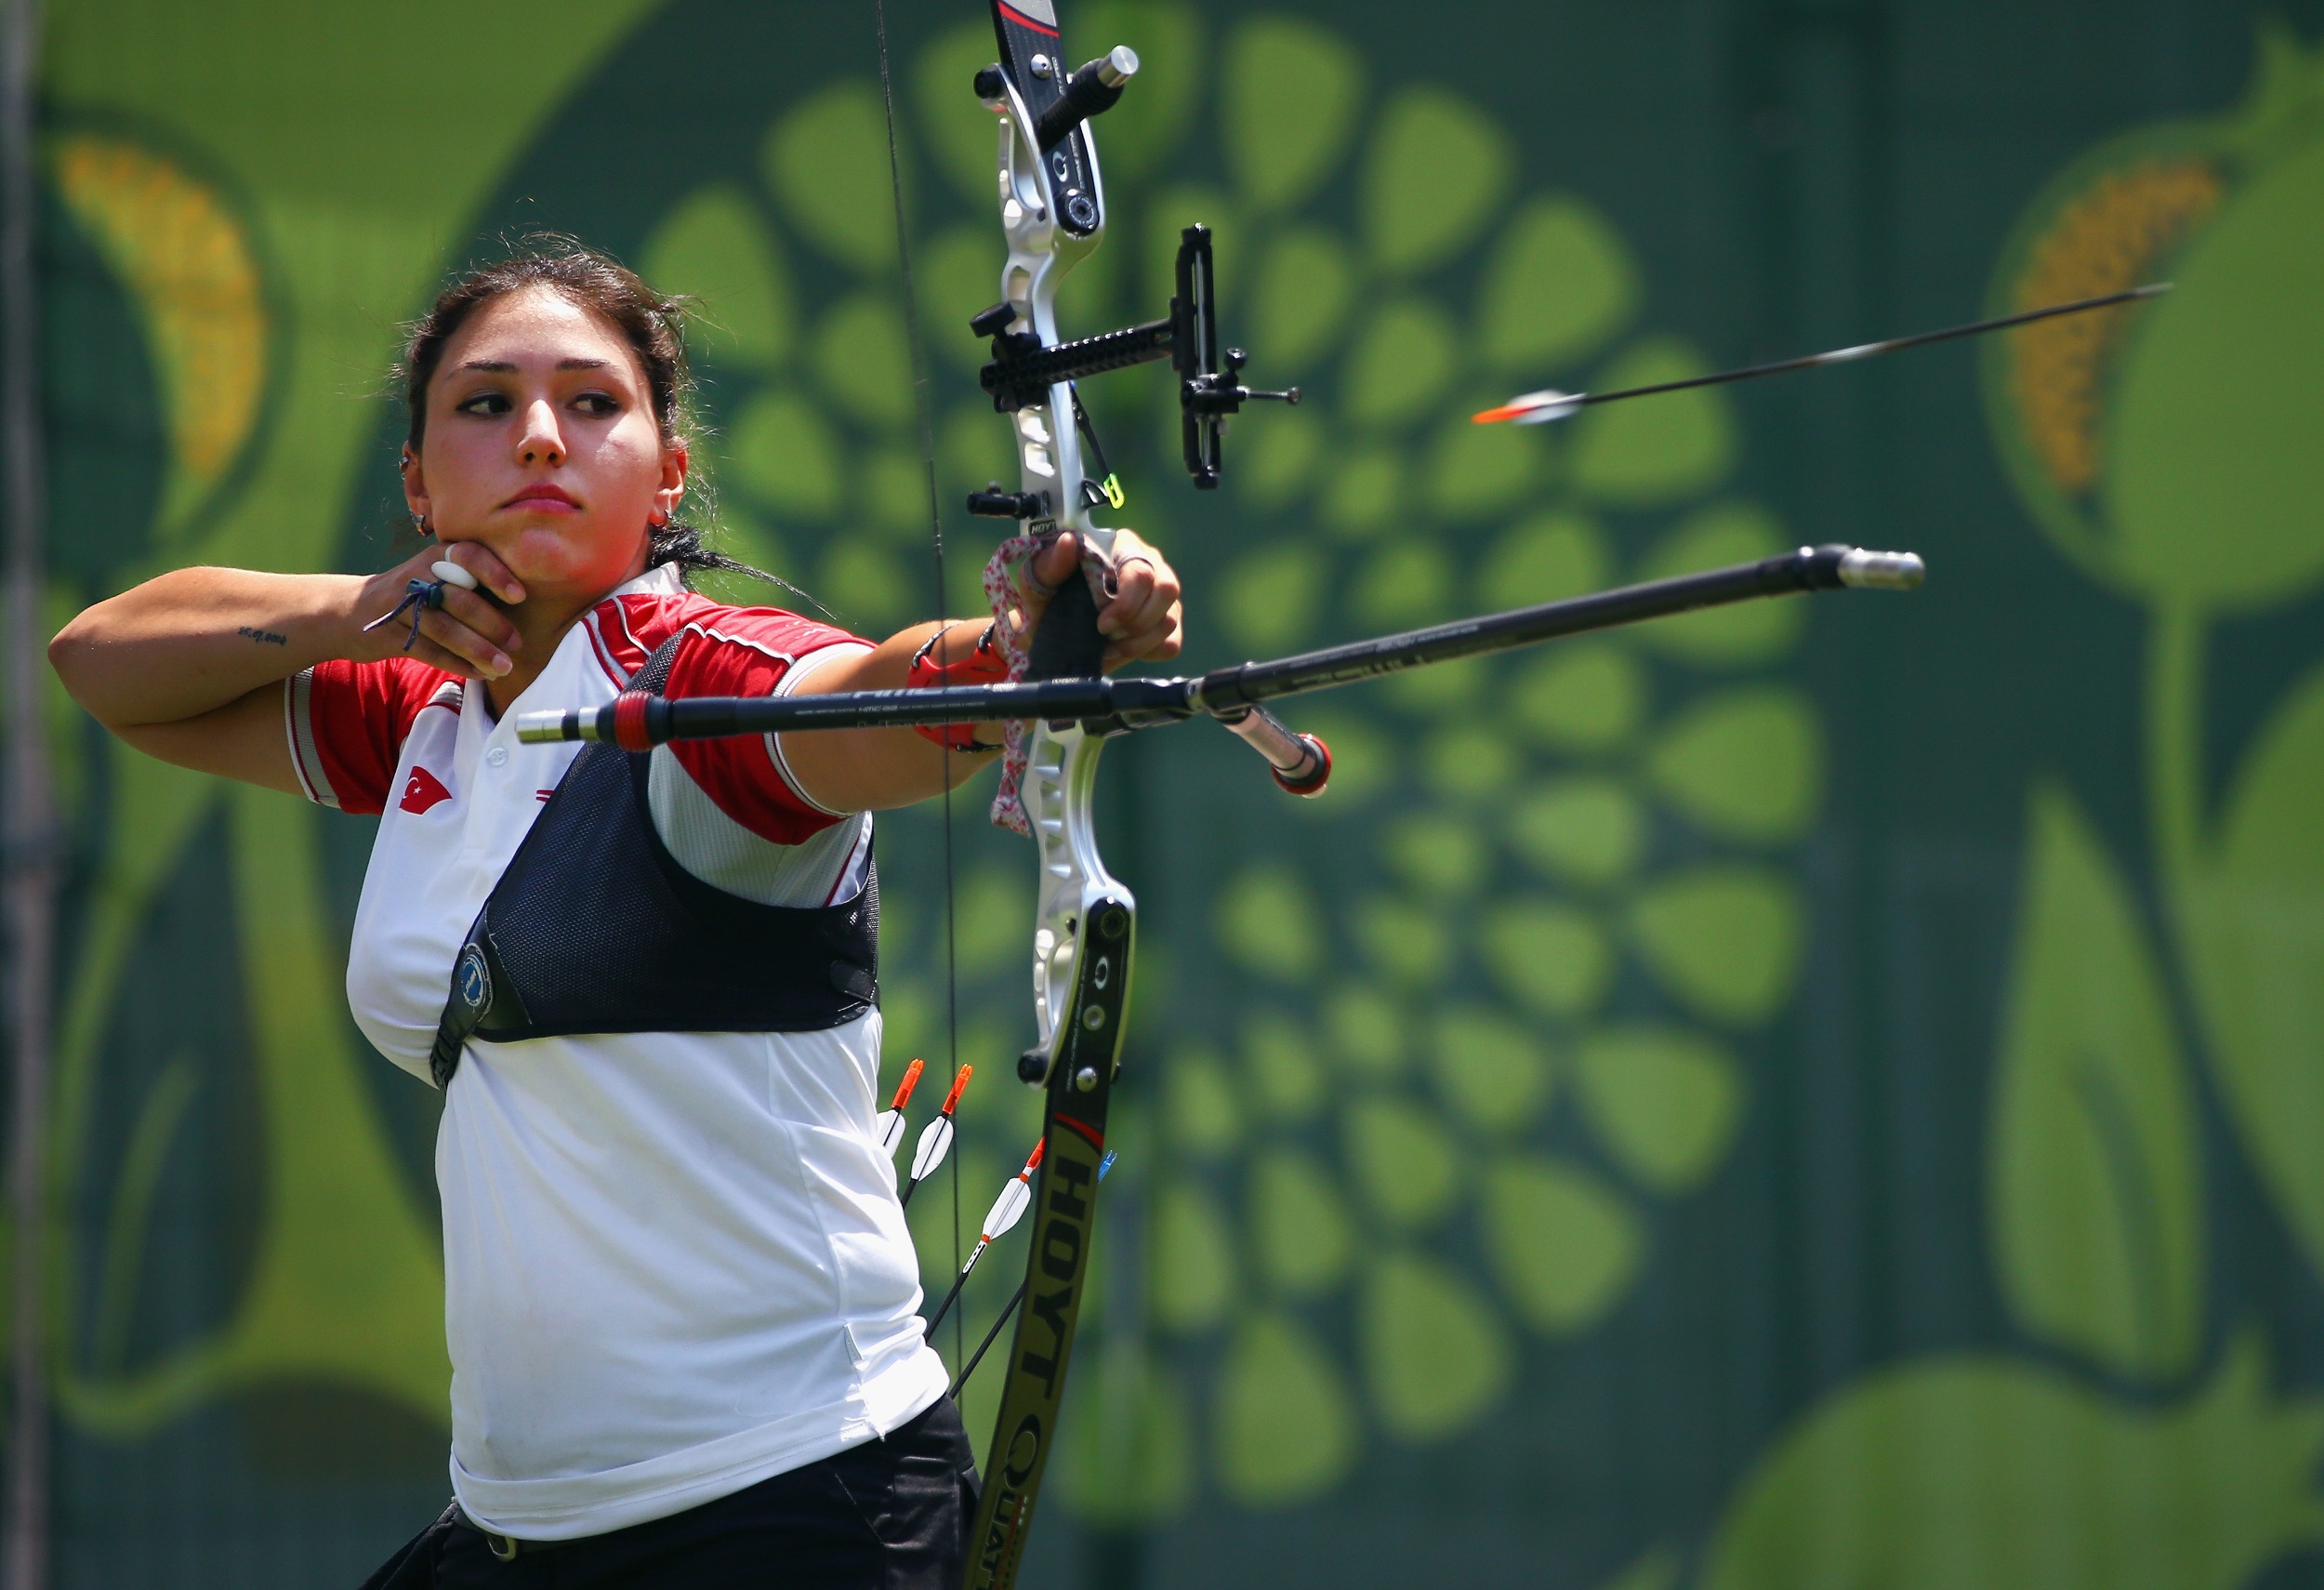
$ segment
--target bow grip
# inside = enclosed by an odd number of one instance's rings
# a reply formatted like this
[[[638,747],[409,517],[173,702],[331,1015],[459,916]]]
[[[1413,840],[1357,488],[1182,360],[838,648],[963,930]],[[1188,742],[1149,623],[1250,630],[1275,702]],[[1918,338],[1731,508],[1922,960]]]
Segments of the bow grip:
[[[1050,602],[1032,638],[1025,677],[1029,680],[1091,678],[1100,676],[1106,641],[1097,626],[1097,603],[1085,573],[1076,566]]]

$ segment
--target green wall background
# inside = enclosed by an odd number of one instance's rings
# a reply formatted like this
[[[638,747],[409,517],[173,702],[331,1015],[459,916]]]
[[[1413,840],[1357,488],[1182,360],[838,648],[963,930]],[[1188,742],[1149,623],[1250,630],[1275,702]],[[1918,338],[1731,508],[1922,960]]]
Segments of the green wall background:
[[[1072,49],[1133,43],[1149,69],[1100,130],[1114,224],[1064,294],[1069,330],[1157,313],[1177,226],[1213,223],[1229,333],[1310,402],[1241,421],[1215,498],[1181,484],[1166,380],[1132,373],[1088,392],[1138,524],[1181,561],[1200,666],[1832,538],[1922,550],[1926,590],[1742,610],[1348,694],[1296,713],[1340,753],[1328,800],[1284,802],[1223,735],[1191,728],[1109,750],[1106,849],[1144,904],[1140,990],[1101,1295],[1030,1572],[1041,1585],[1437,1583],[1600,1590],[2292,1587],[2324,1582],[2324,18],[2316,7],[1701,4],[1482,7],[1439,36],[1387,7],[1105,0],[1067,10]],[[714,516],[733,546],[874,632],[927,613],[931,585],[868,10],[586,0],[545,19],[425,3],[382,10],[83,0],[51,8],[43,145],[55,614],[181,563],[371,569],[397,547],[389,351],[442,272],[532,228],[569,229],[700,296]],[[59,698],[52,720],[73,838],[53,1145],[53,1260],[59,1584],[349,1584],[442,1504],[444,1383],[431,1097],[367,1051],[338,990],[369,825],[153,767],[110,747]],[[991,46],[980,6],[898,0],[890,23],[945,502],[1006,467],[962,321],[992,298],[991,135],[965,86]],[[1030,1026],[1020,983],[1031,857],[969,801],[958,820],[964,1202],[971,1223],[1036,1127],[1036,1102],[1002,1080]],[[2137,311],[1791,381],[1597,411],[1558,433],[1478,431],[1464,415],[1525,386],[1605,387],[1927,326],[2169,275],[2180,291]],[[891,1068],[948,1063],[935,816],[883,823]],[[989,525],[947,520],[952,610],[971,612]],[[952,1262],[950,1207],[915,1207],[929,1275]],[[1009,1292],[1010,1259],[970,1289],[970,1341]]]

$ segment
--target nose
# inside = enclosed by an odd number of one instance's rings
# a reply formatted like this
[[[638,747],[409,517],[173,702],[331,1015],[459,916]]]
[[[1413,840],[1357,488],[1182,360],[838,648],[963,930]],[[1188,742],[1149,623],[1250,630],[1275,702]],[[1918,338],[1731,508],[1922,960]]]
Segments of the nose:
[[[525,422],[518,446],[518,460],[524,465],[542,464],[553,467],[562,464],[566,455],[553,405],[546,400],[532,403],[526,410]]]

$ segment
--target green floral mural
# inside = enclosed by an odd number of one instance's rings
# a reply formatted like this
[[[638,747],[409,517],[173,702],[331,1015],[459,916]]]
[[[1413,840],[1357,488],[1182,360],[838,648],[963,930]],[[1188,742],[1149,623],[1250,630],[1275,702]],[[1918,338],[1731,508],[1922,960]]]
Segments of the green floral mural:
[[[1735,130],[1624,79],[1670,149],[1617,149],[1596,101],[1531,105],[1407,46],[1408,18],[1364,8],[1099,0],[1068,6],[1068,49],[1137,47],[1134,90],[1097,126],[1112,219],[1107,243],[1065,285],[1068,335],[1159,312],[1178,228],[1214,227],[1225,332],[1306,401],[1238,419],[1227,439],[1225,489],[1197,497],[1176,480],[1176,408],[1158,372],[1108,376],[1084,393],[1129,494],[1117,516],[1168,547],[1189,577],[1192,663],[1206,666],[1751,557],[1838,534],[1932,552],[1934,580],[1895,625],[1894,653],[1859,605],[1771,603],[1293,704],[1338,752],[1332,793],[1316,803],[1277,797],[1248,754],[1206,728],[1139,735],[1108,751],[1106,849],[1145,901],[1127,1087],[1076,1392],[1029,1583],[1281,1578],[1297,1553],[1336,1582],[1464,1581],[1565,1590],[2043,1590],[2299,1583],[2324,1541],[2324,1400],[2303,1333],[2324,1287],[2324,57],[2271,31],[2228,113],[2106,134],[2115,122],[2054,124],[2086,154],[2009,168],[1994,192],[2027,194],[2013,235],[1974,245],[1997,313],[2169,276],[2177,290],[2133,311],[2048,322],[1984,349],[1983,428],[1999,452],[1974,540],[1900,490],[1877,531],[1794,489],[1798,436],[1766,387],[1594,409],[1560,428],[1478,428],[1466,416],[1524,388],[1670,379],[1736,356],[1763,327],[1716,304],[1688,250],[1733,248],[1749,266],[1750,203],[1666,232],[1671,198]],[[552,33],[434,4],[295,26],[257,0],[209,16],[57,7],[42,152],[61,350],[53,609],[195,560],[309,569],[374,564],[393,417],[376,402],[395,330],[442,272],[536,225],[564,226],[624,253],[659,284],[696,295],[706,433],[697,509],[850,628],[875,633],[938,606],[887,137],[868,19],[722,1],[568,7]],[[250,1469],[270,1532],[283,1506],[319,1534],[338,1515],[322,1472],[441,1491],[445,1377],[426,1105],[363,1049],[340,1008],[345,916],[362,827],[170,771],[107,745],[59,702],[59,761],[82,860],[59,1013],[51,1343],[79,1550],[137,1583],[175,1569],[122,1567],[122,1497]],[[937,814],[882,817],[890,1073],[957,1056],[978,1067],[955,1163],[967,1224],[1023,1159],[1038,1101],[1010,1078],[1026,1036],[1032,857],[957,800],[948,926]],[[981,7],[899,2],[891,20],[913,277],[930,374],[947,572],[943,605],[982,607],[976,575],[998,528],[956,506],[969,489],[1011,476],[965,322],[996,295],[992,124],[966,86],[991,58]],[[1932,785],[1998,859],[1990,918],[1909,998],[1868,906],[1927,840],[1867,767],[1909,736],[1852,713],[1871,669],[1979,697]],[[1480,15],[1493,48],[1555,32],[1570,100],[1582,77],[1687,53],[1635,13]],[[2004,550],[2051,577],[2052,654],[2030,669],[2006,637],[2018,620],[1947,554]],[[1842,1241],[1892,1187],[1846,1167],[1920,1156],[1953,1203]],[[2040,719],[2041,667],[2079,723],[2120,722],[2136,753],[2114,764],[2087,739],[2022,726]],[[1847,1081],[1877,1093],[1920,1041],[1943,1049],[1939,1093],[1832,1102]],[[926,1278],[952,1264],[952,1187],[913,1206]],[[971,1345],[1013,1285],[1016,1254],[985,1265],[957,1312]],[[1966,381],[1932,382],[1908,412],[1974,439]],[[640,60],[688,62],[686,91],[637,102]],[[635,144],[636,168],[601,179],[574,149]],[[320,1430],[286,1463],[260,1427]],[[1850,1311],[1887,1285],[1892,1334]],[[206,1502],[171,1515],[181,1538],[211,1528]]]
[[[1374,1438],[1433,1443],[1471,1426],[1502,1404],[1519,1354],[1600,1329],[1653,1259],[1655,1206],[1696,1192],[1721,1165],[1750,1091],[1734,1037],[1765,1027],[1795,993],[1806,925],[1786,860],[1822,803],[1823,730],[1811,699],[1774,673],[1801,633],[1796,605],[1718,613],[1501,665],[1431,671],[1297,715],[1338,748],[1337,785],[1281,848],[1232,872],[1206,916],[1243,998],[1202,1014],[1142,1001],[1159,1108],[1144,1182],[1152,1338],[1116,1342],[1103,1361],[1142,1411],[1110,1444],[1136,1472],[1085,1468],[1076,1499],[1111,1518],[1166,1517],[1204,1486],[1261,1509],[1327,1493]],[[1610,223],[1578,195],[1526,190],[1511,135],[1457,92],[1374,80],[1342,34],[1288,16],[1242,15],[1214,39],[1190,10],[1089,7],[1076,36],[1136,38],[1147,69],[1102,135],[1116,234],[1063,305],[1085,325],[1167,298],[1168,243],[1193,219],[1216,227],[1229,320],[1270,378],[1305,382],[1307,402],[1238,425],[1227,500],[1269,535],[1193,590],[1195,623],[1251,656],[1768,554],[1790,540],[1767,508],[1728,492],[1741,444],[1720,393],[1593,414],[1565,435],[1477,429],[1465,416],[1512,383],[1585,374],[1593,385],[1660,380],[1705,368],[1697,352],[1644,324],[1641,270]],[[771,122],[751,187],[716,181],[679,199],[644,245],[648,273],[703,300],[721,431],[714,468],[735,541],[865,629],[923,610],[929,534],[888,217],[854,198],[887,179],[876,84],[835,83]],[[962,390],[984,349],[958,328],[995,292],[990,119],[960,87],[991,49],[984,24],[967,20],[912,60],[914,155],[951,179],[970,218],[931,232],[918,264],[944,391]],[[1022,1014],[1014,977],[1024,858],[1001,850],[963,886],[964,967],[981,985],[965,1059],[995,1066]],[[1126,520],[1161,535],[1139,489],[1166,475],[1175,414],[1166,381],[1090,389],[1131,471]],[[981,397],[960,396],[942,417],[944,498],[1006,470],[1006,433]],[[894,1067],[934,1038],[941,965],[924,939],[890,955]],[[987,1087],[964,1185],[977,1208],[1013,1140],[989,1129],[996,1108],[1029,1133],[1031,1105]],[[915,1208],[931,1282],[950,1256],[949,1209]],[[1222,61],[1216,127],[1188,112]],[[1447,1256],[1444,1232],[1472,1232],[1482,1267]],[[1586,1150],[1552,1148],[1547,1128],[1578,1121]],[[1343,1351],[1314,1322],[1350,1315],[1356,1326]],[[1222,186],[1186,185],[1179,172],[1217,164]],[[838,285],[801,295],[799,260]]]
[[[2215,1313],[2206,1274],[2209,1213],[2194,1064],[2205,1063],[2246,1154],[2316,1275],[2324,1269],[2324,656],[2314,648],[2212,794],[2205,653],[2236,619],[2297,603],[2324,587],[2314,422],[2324,407],[2324,306],[2314,287],[2324,255],[2324,56],[2269,30],[2250,100],[2221,119],[2143,129],[2092,151],[2033,202],[1999,264],[1993,303],[2014,309],[2161,278],[2178,290],[2137,313],[2014,333],[1987,350],[1988,415],[2013,480],[2050,543],[2142,612],[2147,657],[2137,680],[2153,908],[2125,858],[2112,854],[2068,781],[2045,775],[2028,793],[2021,900],[1998,1049],[1987,1147],[1990,1244],[2002,1296],[2024,1339],[2069,1361],[1959,1355],[1883,1370],[1816,1409],[1748,1476],[1711,1541],[1701,1581],[1708,1590],[1987,1586],[2238,1587],[2286,1556],[2324,1542],[2324,1398],[2281,1389],[2261,1333]]]

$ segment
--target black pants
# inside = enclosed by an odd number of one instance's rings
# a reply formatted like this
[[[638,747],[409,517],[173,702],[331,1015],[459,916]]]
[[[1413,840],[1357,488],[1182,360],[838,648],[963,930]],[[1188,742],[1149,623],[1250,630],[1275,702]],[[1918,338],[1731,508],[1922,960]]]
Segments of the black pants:
[[[451,1510],[374,1574],[363,1590],[717,1590],[723,1586],[781,1586],[785,1590],[958,1590],[968,1531],[979,1490],[970,1443],[953,1402],[946,1398],[883,1439],[868,1442],[683,1513],[551,1547],[522,1549],[510,1562],[495,1558],[484,1535]]]

